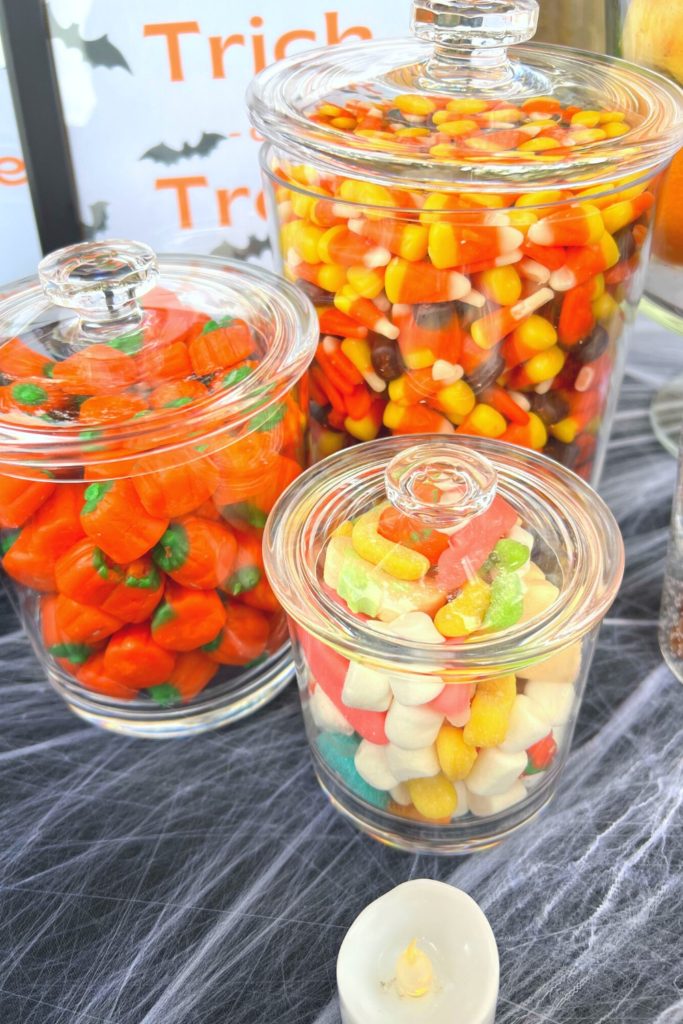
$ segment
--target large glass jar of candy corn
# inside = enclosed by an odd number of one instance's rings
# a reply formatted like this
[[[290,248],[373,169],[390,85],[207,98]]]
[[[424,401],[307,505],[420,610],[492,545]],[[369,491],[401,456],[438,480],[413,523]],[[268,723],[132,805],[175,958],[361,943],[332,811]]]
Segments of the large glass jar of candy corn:
[[[250,712],[279,691],[291,675],[284,616],[264,575],[261,539],[264,522],[277,497],[303,468],[307,401],[300,388],[318,339],[314,311],[300,291],[266,272],[214,258],[157,257],[145,244],[115,241],[77,245],[46,257],[39,267],[40,282],[20,281],[0,306],[0,537],[3,577],[49,680],[76,713],[96,724],[137,735],[166,736],[212,728]]]
[[[543,455],[487,439],[430,436],[382,439],[336,455],[302,475],[276,504],[264,536],[266,571],[289,617],[305,719],[318,780],[338,809],[373,837],[407,849],[447,853],[465,852],[492,844],[536,814],[552,796],[566,760],[600,622],[616,594],[623,571],[623,545],[617,524],[604,502],[579,477]]]
[[[262,158],[276,249],[286,278],[297,282],[317,306],[321,336],[311,376],[313,456],[320,457],[356,441],[424,431],[498,438],[544,452],[593,481],[599,476],[623,364],[625,329],[642,292],[658,178],[683,137],[681,90],[655,74],[613,59],[544,45],[506,48],[533,36],[538,12],[536,0],[413,0],[413,39],[371,42],[310,52],[269,67],[254,82],[249,97],[252,120],[267,141]]]

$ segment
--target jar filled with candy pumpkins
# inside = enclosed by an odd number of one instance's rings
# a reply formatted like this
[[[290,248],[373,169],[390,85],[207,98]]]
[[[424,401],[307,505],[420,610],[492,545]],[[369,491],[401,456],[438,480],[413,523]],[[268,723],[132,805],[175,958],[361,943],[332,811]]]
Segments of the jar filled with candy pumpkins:
[[[262,160],[275,246],[283,273],[310,296],[318,311],[320,338],[311,375],[311,432],[314,458],[378,436],[416,433],[465,434],[506,441],[545,453],[595,483],[600,473],[623,368],[627,327],[642,294],[659,179],[683,139],[682,93],[672,81],[620,60],[544,44],[529,44],[539,16],[537,0],[413,0],[413,38],[370,41],[309,52],[270,66],[257,77],[248,96],[253,123],[266,140]]]
[[[39,266],[39,281],[18,282],[0,305],[0,533],[3,579],[48,678],[73,711],[89,721],[120,732],[156,737],[205,730],[245,715],[275,695],[291,677],[284,616],[264,574],[261,538],[266,518],[278,496],[303,468],[308,404],[300,386],[315,348],[317,323],[308,300],[297,289],[266,272],[210,257],[159,257],[141,243],[116,241],[79,244],[47,256]]]

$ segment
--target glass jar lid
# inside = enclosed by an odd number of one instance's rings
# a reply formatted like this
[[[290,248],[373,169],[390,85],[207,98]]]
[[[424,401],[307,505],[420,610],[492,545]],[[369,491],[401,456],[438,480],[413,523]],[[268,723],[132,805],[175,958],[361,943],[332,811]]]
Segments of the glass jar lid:
[[[413,0],[412,39],[394,39],[318,49],[273,64],[258,75],[247,94],[252,120],[262,134],[296,160],[309,161],[326,173],[362,178],[388,187],[409,186],[455,191],[466,186],[509,192],[521,183],[532,192],[559,185],[589,188],[666,165],[683,141],[683,90],[658,74],[614,58],[545,44],[518,45],[533,37],[538,19],[537,0]]]
[[[451,682],[468,681],[478,675],[506,675],[569,646],[600,623],[616,594],[623,573],[624,549],[617,523],[603,500],[575,474],[540,454],[484,438],[422,435],[381,439],[338,454],[302,474],[275,505],[264,534],[266,569],[279,599],[299,628],[347,657],[378,663],[388,660],[407,671],[434,672]]]
[[[39,280],[19,281],[0,304],[0,462],[17,470],[35,468],[66,473],[87,463],[122,465],[123,453],[180,449],[187,441],[241,435],[263,428],[269,416],[279,413],[278,402],[307,369],[317,344],[317,321],[313,307],[297,288],[261,269],[213,257],[157,256],[148,246],[138,242],[112,240],[74,245],[51,254],[38,265]],[[129,458],[124,472],[132,471]]]

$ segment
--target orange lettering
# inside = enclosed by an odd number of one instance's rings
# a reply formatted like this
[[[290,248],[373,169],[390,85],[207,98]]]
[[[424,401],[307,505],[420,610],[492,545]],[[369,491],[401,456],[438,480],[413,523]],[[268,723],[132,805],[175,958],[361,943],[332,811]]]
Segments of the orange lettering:
[[[251,140],[259,144],[265,141],[264,137],[259,134],[256,129],[252,127],[249,133]]]
[[[155,183],[156,190],[170,189],[175,190],[178,209],[179,224],[181,228],[189,228],[193,226],[189,197],[189,189],[195,187],[206,187],[208,183],[206,176],[159,178]]]
[[[252,45],[254,60],[254,70],[256,74],[267,66],[267,59],[265,50],[264,37],[261,33],[252,35]],[[253,28],[261,28],[263,25],[263,19],[259,16],[255,16],[250,19],[250,26]]]
[[[249,198],[250,194],[249,188],[245,187],[241,187],[233,190],[225,189],[217,189],[216,193],[218,204],[218,209],[219,225],[228,227],[232,225],[231,210],[232,203],[239,198]]]
[[[166,36],[171,81],[184,81],[184,76],[181,58],[179,38],[182,34],[199,33],[200,27],[197,21],[162,23],[144,25],[143,32],[145,37]]]
[[[11,156],[0,157],[0,184],[10,186],[21,185],[27,183],[27,177],[25,173],[25,164],[21,159]]]
[[[239,33],[228,37],[224,40],[219,36],[213,36],[209,37],[210,50],[211,56],[213,77],[217,79],[221,79],[226,77],[223,57],[228,48],[234,45],[245,46],[245,37]]]
[[[364,26],[357,25],[349,28],[340,35],[339,24],[339,16],[337,12],[326,12],[324,16],[325,18],[327,34],[327,41],[329,45],[335,45],[352,36],[362,39],[368,39],[372,38],[372,33],[370,29]]]
[[[267,215],[265,203],[265,194],[263,190],[260,190],[255,197],[255,206],[258,216],[263,220],[267,220]]]
[[[274,53],[275,60],[280,60],[287,56],[287,49],[291,43],[299,40],[316,41],[316,36],[314,32],[309,30],[294,30],[284,34],[276,41]]]

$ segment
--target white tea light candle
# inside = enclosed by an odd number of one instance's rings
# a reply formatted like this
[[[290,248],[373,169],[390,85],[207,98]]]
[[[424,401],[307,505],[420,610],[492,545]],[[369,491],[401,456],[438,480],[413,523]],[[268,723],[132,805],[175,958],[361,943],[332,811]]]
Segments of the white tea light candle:
[[[494,1024],[499,982],[499,960],[495,938],[485,915],[469,895],[448,884],[426,879],[420,879],[401,884],[366,907],[354,922],[342,942],[337,963],[337,979],[343,1024]]]

